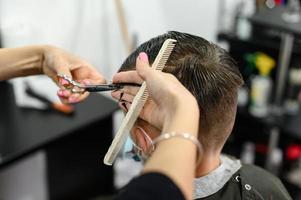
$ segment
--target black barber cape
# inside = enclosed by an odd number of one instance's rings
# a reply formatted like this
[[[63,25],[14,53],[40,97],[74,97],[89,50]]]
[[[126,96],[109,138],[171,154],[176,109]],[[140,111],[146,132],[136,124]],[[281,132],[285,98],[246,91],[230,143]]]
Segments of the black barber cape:
[[[268,172],[260,168],[253,165],[243,165],[220,190],[216,193],[204,198],[200,198],[199,200],[290,200],[292,199],[279,179]],[[147,173],[134,179],[121,191],[116,199],[121,200],[134,200],[138,199],[145,200],[184,200],[185,198],[177,186],[167,176],[157,173]]]

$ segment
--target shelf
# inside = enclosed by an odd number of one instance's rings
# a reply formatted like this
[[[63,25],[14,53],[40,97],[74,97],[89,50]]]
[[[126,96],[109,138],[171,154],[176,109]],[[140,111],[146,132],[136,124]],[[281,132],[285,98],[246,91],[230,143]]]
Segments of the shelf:
[[[280,39],[278,38],[270,38],[267,36],[263,37],[258,37],[254,36],[247,40],[245,40],[241,39],[234,34],[232,33],[228,33],[220,32],[217,36],[218,41],[225,41],[231,43],[242,43],[245,45],[254,46],[259,48],[270,49],[278,52],[280,47]],[[296,41],[293,48],[293,54],[296,54],[301,56],[301,42],[297,40]]]

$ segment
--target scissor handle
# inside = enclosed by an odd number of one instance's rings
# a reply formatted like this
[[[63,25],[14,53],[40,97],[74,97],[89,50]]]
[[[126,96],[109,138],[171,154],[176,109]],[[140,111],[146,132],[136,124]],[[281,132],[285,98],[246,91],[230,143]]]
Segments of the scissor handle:
[[[84,86],[79,83],[75,81],[69,77],[63,74],[57,74],[57,76],[62,78],[66,80],[70,84],[69,89],[74,93],[82,93],[86,91],[92,92],[96,92],[109,91],[121,89],[125,86],[136,86],[140,87],[141,85],[134,83],[118,83],[104,84],[92,85],[88,85]]]

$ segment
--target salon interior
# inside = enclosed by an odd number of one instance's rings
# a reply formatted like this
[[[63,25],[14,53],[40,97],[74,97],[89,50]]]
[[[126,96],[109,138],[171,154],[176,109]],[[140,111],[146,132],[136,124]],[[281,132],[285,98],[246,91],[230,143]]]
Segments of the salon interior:
[[[294,200],[301,200],[301,17],[301,0],[212,0],[208,1],[192,0],[93,0],[87,1],[77,0],[0,0],[0,48],[7,48],[38,44],[55,45],[81,57],[90,62],[110,82],[124,60],[141,43],[172,30],[194,34],[214,43],[227,50],[236,61],[245,83],[238,93],[236,121],[232,132],[223,149],[223,153],[236,157],[243,163],[260,166],[280,179]],[[61,104],[56,94],[57,87],[47,76],[39,75],[0,82],[0,200],[67,200],[71,199],[96,200],[109,200],[134,177],[140,173],[144,163],[134,159],[129,155],[132,145],[131,138],[127,138],[112,166],[105,165],[103,161],[109,147],[125,116],[109,92],[91,93],[86,100],[75,105],[67,105],[62,109],[51,105]]]

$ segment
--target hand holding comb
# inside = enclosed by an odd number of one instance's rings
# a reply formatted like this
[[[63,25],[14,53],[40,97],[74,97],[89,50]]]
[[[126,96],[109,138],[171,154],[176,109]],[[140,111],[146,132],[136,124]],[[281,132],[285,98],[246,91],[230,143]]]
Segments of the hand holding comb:
[[[108,150],[104,158],[104,164],[108,165],[112,165],[125,142],[129,132],[133,126],[139,115],[148,97],[148,94],[146,86],[146,82],[143,82],[138,92],[133,100],[132,104],[130,108],[122,122],[113,140],[111,145]],[[162,71],[175,45],[176,40],[171,39],[167,39],[163,44],[153,64],[152,63],[152,68],[158,70]]]

